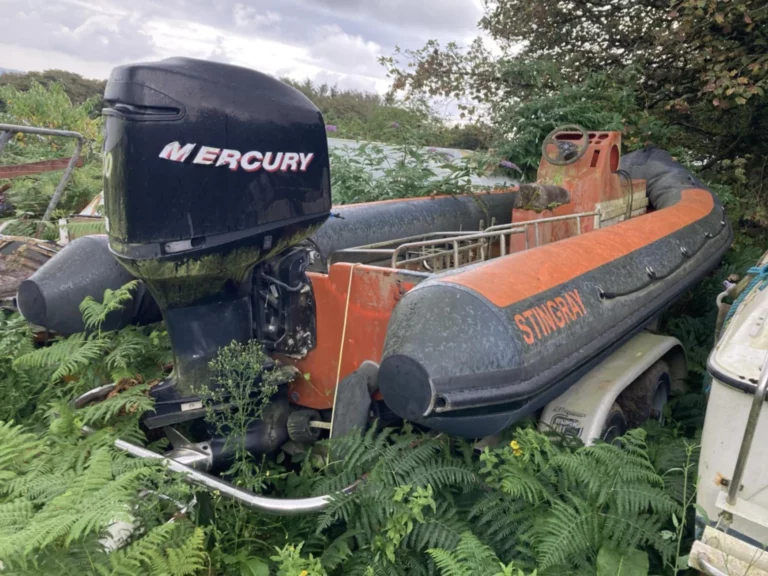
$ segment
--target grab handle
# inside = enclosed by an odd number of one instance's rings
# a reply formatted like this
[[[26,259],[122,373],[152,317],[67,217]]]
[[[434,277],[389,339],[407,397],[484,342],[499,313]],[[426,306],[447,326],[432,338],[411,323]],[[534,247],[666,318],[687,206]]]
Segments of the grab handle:
[[[760,415],[765,399],[768,388],[768,358],[767,356],[762,368],[760,374],[745,429],[741,445],[732,477],[729,486],[726,502],[730,505],[735,504],[742,479]]]

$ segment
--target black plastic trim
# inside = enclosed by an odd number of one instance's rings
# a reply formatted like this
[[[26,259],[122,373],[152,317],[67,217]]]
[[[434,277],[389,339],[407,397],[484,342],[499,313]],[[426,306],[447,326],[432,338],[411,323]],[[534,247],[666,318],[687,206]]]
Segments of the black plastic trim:
[[[753,383],[748,380],[740,380],[724,373],[711,364],[711,354],[707,361],[706,367],[708,372],[712,377],[725,384],[731,387],[752,395],[754,395],[757,388],[757,382]]]

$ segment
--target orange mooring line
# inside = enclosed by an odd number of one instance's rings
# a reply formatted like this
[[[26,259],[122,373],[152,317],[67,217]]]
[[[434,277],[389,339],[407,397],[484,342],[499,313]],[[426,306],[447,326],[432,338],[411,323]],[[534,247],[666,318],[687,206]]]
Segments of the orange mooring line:
[[[351,291],[353,278],[355,270],[361,263],[356,263],[350,267],[345,307],[342,327],[342,331],[339,352],[337,369],[336,382],[334,389],[334,396],[332,409],[330,437],[333,437],[333,423],[336,409],[339,383],[340,382],[343,353],[346,336],[346,331],[348,320],[349,306],[351,298]]]

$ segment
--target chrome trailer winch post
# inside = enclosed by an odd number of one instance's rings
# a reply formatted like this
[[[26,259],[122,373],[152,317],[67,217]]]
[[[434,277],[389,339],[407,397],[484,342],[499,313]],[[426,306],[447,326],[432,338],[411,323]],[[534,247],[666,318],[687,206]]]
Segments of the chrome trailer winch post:
[[[358,481],[336,493],[314,497],[287,499],[265,497],[236,487],[228,482],[140,446],[117,438],[113,444],[116,448],[136,457],[162,461],[169,470],[183,475],[186,481],[203,487],[240,502],[256,510],[269,514],[284,516],[321,512],[331,504],[334,498],[349,494],[357,488]],[[91,390],[76,398],[73,403],[77,409],[93,401],[102,400],[115,388],[115,384],[108,384]],[[82,429],[87,435],[95,431],[86,425]]]

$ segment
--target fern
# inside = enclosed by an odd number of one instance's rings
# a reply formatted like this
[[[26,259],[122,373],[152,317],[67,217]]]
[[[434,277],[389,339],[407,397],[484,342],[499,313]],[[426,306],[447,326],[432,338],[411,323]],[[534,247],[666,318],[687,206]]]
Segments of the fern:
[[[65,381],[79,383],[74,390],[78,391],[99,385],[106,381],[116,382],[133,379],[149,380],[163,376],[163,366],[171,359],[166,333],[151,328],[130,326],[120,331],[75,334],[69,337],[55,340],[52,345],[36,349],[21,355],[14,360],[13,367],[19,369],[46,369],[51,373],[50,380],[55,383]]]
[[[483,543],[472,533],[467,531],[461,534],[459,541],[453,550],[435,549],[429,549],[427,553],[431,556],[440,572],[440,576],[497,576],[514,575],[524,576],[522,571],[517,570],[513,571],[513,567],[504,565],[496,556],[494,552],[490,547]]]
[[[14,420],[18,422],[23,422],[32,417],[40,402],[44,403],[44,392],[50,379],[50,370],[38,367],[25,367],[16,365],[14,361],[19,357],[34,351],[34,336],[29,325],[18,313],[10,314],[0,311],[0,396],[4,399],[0,405],[0,421]]]
[[[255,463],[264,489],[295,496],[333,492],[358,480],[358,489],[348,496],[337,496],[320,516],[283,519],[270,518],[213,496],[206,532],[184,519],[165,524],[175,511],[168,498],[187,502],[190,490],[158,465],[116,454],[111,446],[117,436],[140,444],[146,440],[137,419],[152,407],[147,381],[160,374],[168,356],[167,335],[159,328],[129,327],[119,331],[100,331],[105,316],[128,299],[124,290],[105,295],[104,303],[88,302],[83,308],[90,332],[54,341],[52,345],[35,349],[28,333],[15,326],[15,336],[5,338],[15,381],[43,374],[47,413],[36,421],[39,434],[10,423],[0,424],[0,562],[21,574],[35,566],[64,574],[83,561],[97,574],[192,574],[209,564],[224,573],[234,566],[271,567],[279,573],[345,575],[521,574],[538,569],[544,574],[594,574],[599,550],[609,549],[619,555],[650,552],[656,560],[670,566],[680,545],[668,537],[669,524],[689,505],[691,469],[691,449],[674,426],[658,430],[631,431],[616,444],[599,444],[587,447],[550,438],[525,425],[512,432],[512,443],[474,455],[470,444],[405,426],[399,430],[375,427],[318,445],[279,464],[266,458]],[[78,390],[111,380],[117,381],[116,393],[102,402],[75,411],[66,400]],[[254,406],[250,378],[232,379],[230,399],[243,409],[242,417],[252,418]],[[122,548],[106,553],[103,535],[116,520],[136,527]],[[263,351],[237,356],[247,369],[261,369]],[[254,480],[239,468],[229,470],[235,481],[249,485]],[[83,423],[98,430],[87,437],[80,433]],[[231,361],[217,367],[224,376]],[[215,421],[224,430],[233,422]]]
[[[79,307],[85,326],[87,330],[99,330],[109,314],[121,310],[128,302],[133,301],[134,293],[138,287],[138,279],[127,283],[117,290],[106,289],[103,297],[103,301],[99,302],[90,296],[86,297]]]
[[[141,414],[153,410],[153,401],[146,395],[147,385],[137,385],[112,396],[103,401],[96,403],[81,410],[79,414],[83,424],[94,426],[104,425],[122,414]]]
[[[538,565],[543,569],[558,565],[569,565],[576,558],[590,557],[596,555],[600,540],[600,532],[599,519],[595,510],[587,502],[575,497],[570,497],[563,501],[554,501],[550,512],[539,521],[534,529],[537,541],[537,557]]]
[[[0,487],[10,479],[15,477],[19,470],[23,470],[24,463],[33,458],[42,451],[42,442],[32,434],[12,422],[0,422]]]
[[[102,234],[106,233],[105,221],[101,219],[94,219],[91,221],[69,222],[66,223],[66,229],[70,238],[75,238],[88,235]]]
[[[475,533],[482,537],[483,541],[493,546],[500,558],[506,561],[517,559],[532,565],[535,554],[530,543],[530,536],[539,507],[532,507],[524,500],[510,496],[502,492],[496,491],[490,491],[480,496],[473,505],[469,513],[469,518]]]
[[[200,527],[192,527],[186,522],[165,524],[154,528],[145,536],[130,545],[111,554],[107,563],[97,567],[97,573],[101,576],[131,575],[144,573],[173,576],[186,576],[195,574],[207,565],[207,556],[204,545],[205,533]]]

